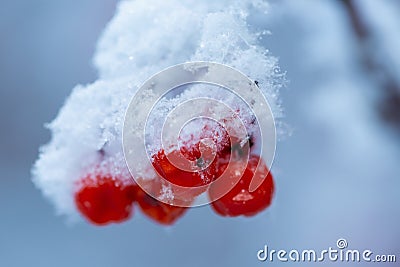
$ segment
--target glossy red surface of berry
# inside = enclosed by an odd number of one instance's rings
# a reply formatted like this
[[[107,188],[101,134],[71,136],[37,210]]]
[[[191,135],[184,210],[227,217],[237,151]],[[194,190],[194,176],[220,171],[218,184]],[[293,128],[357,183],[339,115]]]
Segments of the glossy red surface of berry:
[[[138,186],[137,189],[137,202],[143,213],[153,220],[161,224],[166,225],[171,225],[175,223],[178,219],[184,215],[188,208],[171,205],[157,200],[145,192]]]
[[[105,225],[111,223],[119,223],[125,221],[131,217],[133,210],[132,204],[136,197],[136,186],[133,182],[128,184],[121,181],[110,175],[102,175],[98,174],[93,177],[89,176],[82,179],[79,183],[79,189],[75,194],[75,201],[77,208],[86,219],[96,225]]]
[[[253,216],[267,208],[271,203],[274,191],[274,184],[272,175],[261,158],[255,155],[251,155],[246,168],[238,183],[230,190],[225,195],[224,192],[230,185],[229,179],[224,183],[211,185],[208,192],[210,199],[214,199],[218,196],[222,194],[222,197],[211,203],[211,206],[216,213],[222,216]],[[252,192],[250,192],[249,187],[252,179],[258,180],[260,185]],[[227,171],[228,177],[231,177],[231,180],[235,179],[236,171],[235,167]],[[260,164],[256,177],[254,175],[258,164]],[[220,168],[224,168],[229,163],[223,163]],[[233,166],[240,163],[236,162]]]
[[[203,186],[208,184],[216,177],[216,160],[209,162],[207,158],[203,157],[196,157],[197,152],[193,149],[181,150],[182,151],[175,150],[166,155],[165,150],[160,150],[157,154],[153,155],[153,165],[158,174],[171,183],[178,186],[193,188]],[[175,159],[172,163],[169,159]],[[208,166],[204,170],[202,166]],[[208,155],[208,152],[203,153]],[[185,167],[187,168],[181,168],[181,166]]]

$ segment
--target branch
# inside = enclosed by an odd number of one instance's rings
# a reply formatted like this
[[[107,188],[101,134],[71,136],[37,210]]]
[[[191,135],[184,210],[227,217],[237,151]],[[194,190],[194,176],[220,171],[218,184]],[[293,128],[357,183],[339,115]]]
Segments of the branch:
[[[400,86],[398,82],[388,70],[388,67],[377,60],[371,47],[367,45],[374,35],[365,23],[357,8],[353,0],[341,0],[349,17],[351,26],[358,40],[361,51],[361,61],[369,77],[373,77],[378,87],[382,89],[383,98],[379,104],[378,107],[380,114],[384,120],[392,125],[400,132]]]

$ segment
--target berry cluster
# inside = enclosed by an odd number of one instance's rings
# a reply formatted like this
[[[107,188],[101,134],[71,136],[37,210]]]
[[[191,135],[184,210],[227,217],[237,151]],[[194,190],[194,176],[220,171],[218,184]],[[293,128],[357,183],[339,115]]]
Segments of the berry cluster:
[[[167,152],[161,149],[152,156],[152,164],[158,175],[150,179],[139,179],[142,187],[138,186],[131,177],[122,177],[123,174],[112,175],[108,173],[94,171],[94,173],[87,174],[79,182],[75,195],[75,202],[78,209],[86,219],[97,225],[122,222],[132,217],[134,202],[138,205],[143,213],[160,224],[171,225],[185,213],[190,205],[198,195],[206,192],[210,200],[212,209],[221,216],[252,216],[267,208],[271,203],[274,191],[274,184],[272,176],[264,162],[259,156],[246,152],[245,146],[252,146],[249,139],[245,145],[234,138],[229,139],[228,134],[224,131],[221,139],[215,131],[205,128],[205,134],[199,139],[210,138],[215,142],[211,145],[200,142],[190,142],[178,149]],[[142,189],[143,185],[146,191],[156,193],[152,196],[159,194],[165,182],[177,186],[172,188],[175,202],[171,204],[164,203],[150,196]],[[252,180],[256,180],[257,186],[254,190],[250,190]]]

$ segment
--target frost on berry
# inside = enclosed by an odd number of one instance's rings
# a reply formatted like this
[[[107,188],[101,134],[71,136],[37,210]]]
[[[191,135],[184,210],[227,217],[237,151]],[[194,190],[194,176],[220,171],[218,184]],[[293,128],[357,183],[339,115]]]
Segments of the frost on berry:
[[[122,133],[125,111],[132,97],[144,81],[157,72],[172,65],[193,60],[212,61],[229,65],[240,70],[258,83],[271,106],[275,119],[280,117],[281,109],[277,99],[282,74],[276,72],[278,61],[257,44],[258,32],[248,25],[247,19],[256,9],[265,11],[266,6],[263,0],[228,1],[180,1],[176,0],[166,1],[157,0],[141,1],[127,1],[120,2],[115,15],[104,31],[97,45],[94,62],[100,76],[95,82],[85,85],[77,85],[72,91],[54,120],[45,126],[51,131],[51,141],[40,149],[39,157],[32,170],[34,183],[55,206],[58,213],[75,219],[90,206],[90,199],[77,204],[75,197],[85,187],[76,187],[79,183],[87,184],[87,188],[106,188],[103,193],[82,193],[86,196],[93,195],[93,199],[122,189],[130,178],[123,155],[122,142]],[[174,150],[183,151],[189,159],[198,160],[199,166],[207,162],[207,157],[199,157],[199,137],[210,138],[216,147],[217,156],[229,150],[225,130],[212,124],[196,122],[184,129],[175,148],[161,148],[160,130],[167,113],[183,101],[202,96],[221,100],[233,109],[236,116],[244,123],[249,135],[235,136],[239,144],[249,141],[253,142],[252,151],[256,153],[261,136],[248,107],[229,91],[216,87],[212,88],[201,85],[195,85],[160,100],[155,106],[147,124],[148,158],[134,158],[139,179],[155,180],[155,170],[150,170],[152,156],[162,149],[169,153]],[[185,199],[184,192],[171,190],[167,185],[161,187],[160,196],[167,198],[182,197],[182,201],[193,201],[189,198]],[[171,218],[159,219],[166,223],[171,222],[182,213],[175,210]],[[192,108],[206,108],[210,114],[218,116],[219,110],[215,107],[194,107]],[[206,184],[215,177],[213,171],[202,177]],[[127,213],[111,218],[116,221],[130,217]],[[116,205],[129,207],[129,202],[122,198]],[[153,217],[162,218],[163,211],[170,209],[157,210],[157,215],[151,213]],[[228,117],[220,117],[221,121],[232,119]],[[142,203],[141,207],[149,213],[148,209]],[[104,161],[108,167],[102,170]]]

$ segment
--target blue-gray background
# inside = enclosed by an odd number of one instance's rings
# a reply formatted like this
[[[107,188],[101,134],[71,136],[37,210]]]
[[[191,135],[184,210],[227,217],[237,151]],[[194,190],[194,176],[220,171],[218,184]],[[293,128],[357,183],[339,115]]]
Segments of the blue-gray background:
[[[165,228],[151,222],[137,212],[128,223],[99,228],[83,223],[68,225],[63,218],[55,216],[54,209],[34,186],[30,179],[30,169],[37,156],[39,147],[51,138],[42,125],[53,119],[73,87],[78,83],[88,83],[96,80],[96,72],[90,63],[98,37],[113,14],[117,0],[102,1],[84,0],[79,2],[39,0],[2,0],[0,11],[0,109],[1,127],[0,150],[0,266],[250,266],[279,264],[258,262],[255,253],[265,245],[275,249],[323,249],[334,245],[338,238],[345,237],[353,249],[371,249],[380,254],[399,254],[400,246],[399,182],[400,136],[394,126],[381,120],[375,106],[380,97],[379,88],[355,61],[357,42],[346,21],[345,11],[338,1],[326,1],[323,5],[314,3],[302,8],[274,2],[268,19],[254,17],[254,24],[266,25],[273,33],[261,42],[280,59],[280,64],[290,80],[288,87],[281,92],[288,128],[293,134],[279,143],[273,170],[277,183],[277,192],[272,208],[256,217],[231,219],[218,217],[207,207],[192,209],[175,227]],[[330,14],[324,22],[311,19],[319,13]],[[388,32],[390,38],[395,38],[398,32]],[[393,22],[400,26],[400,19]],[[384,266],[398,266],[388,263]]]

